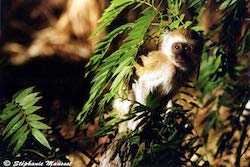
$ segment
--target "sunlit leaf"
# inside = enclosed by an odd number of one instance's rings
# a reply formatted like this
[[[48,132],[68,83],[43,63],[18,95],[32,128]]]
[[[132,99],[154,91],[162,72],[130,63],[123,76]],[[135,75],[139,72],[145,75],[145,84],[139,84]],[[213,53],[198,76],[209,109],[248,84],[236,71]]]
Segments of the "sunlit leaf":
[[[116,16],[121,12],[128,6],[136,2],[133,0],[113,0],[111,3],[111,4],[104,12],[99,22],[101,22],[101,24],[98,28],[91,36],[92,37],[99,35],[108,25],[110,25]]]
[[[27,116],[27,120],[30,121],[35,121],[42,120],[45,118],[43,117],[42,117],[36,114],[31,114]]]
[[[42,108],[41,106],[28,106],[30,107],[26,108],[24,112],[26,113],[24,114],[28,114],[27,115],[32,113]]]
[[[23,99],[29,94],[33,91],[34,87],[30,87],[26,89],[19,92],[13,96],[13,99],[15,99],[15,101],[19,103],[22,99]]]
[[[237,0],[225,0],[219,7],[220,10],[224,10],[230,6],[237,2]]]
[[[191,21],[186,21],[184,25],[183,24],[184,28],[188,28],[192,23]]]
[[[178,20],[176,20],[172,22],[169,26],[170,29],[175,29],[179,27],[180,21]]]

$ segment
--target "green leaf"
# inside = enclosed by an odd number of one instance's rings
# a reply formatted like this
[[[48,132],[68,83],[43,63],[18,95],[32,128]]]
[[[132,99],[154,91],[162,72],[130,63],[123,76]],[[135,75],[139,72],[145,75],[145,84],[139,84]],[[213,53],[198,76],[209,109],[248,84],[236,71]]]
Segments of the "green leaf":
[[[104,12],[99,22],[101,22],[100,27],[99,25],[98,29],[89,37],[92,38],[100,34],[107,26],[111,24],[113,20],[117,17],[118,14],[122,11],[128,6],[136,2],[133,0],[113,0],[111,3],[111,4]]]
[[[168,141],[172,141],[176,140],[177,137],[178,139],[178,134],[177,130],[174,130],[174,133],[173,131],[169,137],[168,136]]]
[[[86,76],[91,72],[95,71],[98,67],[99,68],[101,61],[105,55],[108,50],[109,47],[114,38],[115,38],[122,33],[127,30],[133,27],[134,27],[134,23],[128,23],[119,27],[112,31],[108,34],[101,40],[97,43],[94,53],[94,54],[91,58],[89,62],[86,66],[87,70],[87,73],[84,75]]]
[[[188,5],[186,6],[189,8],[195,8],[199,11],[200,10],[203,5],[204,7],[204,4],[208,1],[204,0],[193,0],[191,1],[187,1]]]
[[[135,107],[133,112],[138,113],[143,112],[148,110],[148,107],[143,105],[139,105]]]
[[[135,55],[136,55],[138,51],[139,50],[135,48],[129,51],[130,56],[133,56],[133,57],[129,57],[126,55],[123,56],[126,58],[121,64],[120,62],[120,65],[115,69],[117,70],[115,70],[113,75],[116,75],[122,71],[123,71],[123,69],[132,64],[133,64],[134,60],[134,54]]]
[[[96,113],[101,113],[100,109],[103,109],[105,104],[108,99],[112,99],[112,97],[106,98],[107,100],[101,100],[104,92],[102,91],[106,90],[109,85],[108,84],[112,82],[110,89],[111,95],[115,95],[118,91],[123,82],[124,79],[130,80],[130,76],[132,75],[132,68],[130,65],[133,63],[139,48],[145,41],[146,33],[153,20],[157,13],[156,11],[151,8],[147,8],[142,12],[143,16],[136,20],[135,25],[131,26],[132,30],[128,34],[127,38],[125,38],[124,43],[119,49],[114,52],[109,56],[103,60],[101,60],[101,64],[98,69],[98,72],[91,82],[93,84],[90,91],[90,96],[88,100],[84,105],[82,112],[79,113],[77,119],[82,123],[88,114],[93,111],[94,108],[97,107]],[[99,106],[94,106],[98,104]],[[106,20],[101,20],[104,21]]]
[[[186,21],[184,25],[184,28],[188,28],[192,23],[191,21]]]
[[[110,120],[106,122],[105,126],[114,126],[119,122],[123,120],[121,119],[120,119],[117,115],[117,117]]]
[[[230,6],[237,2],[237,0],[226,0],[219,6],[219,10],[224,10]]]
[[[28,108],[28,107],[33,105],[42,98],[40,97],[35,97],[40,93],[36,92],[34,93],[32,93],[26,96],[21,100],[20,101],[20,105],[24,107],[22,108]]]
[[[183,21],[184,17],[185,19],[185,14],[181,14],[181,15],[179,19],[181,21]]]
[[[108,70],[101,73],[99,73],[93,78],[92,82],[100,81],[101,80],[105,79],[107,75],[109,72]]]
[[[33,91],[34,87],[29,87],[29,88],[19,91],[18,93],[13,96],[13,99],[18,103],[29,94]]]
[[[21,117],[23,115],[20,113],[16,115],[7,125],[3,132],[3,134],[4,134],[10,130],[17,122]]]
[[[42,120],[45,118],[43,117],[42,117],[36,114],[31,114],[27,116],[27,120],[30,121],[35,121]]]
[[[179,1],[176,0],[175,2],[174,9],[174,13],[177,15],[179,15],[179,11],[180,9],[179,5]]]
[[[172,22],[169,26],[169,27],[171,30],[175,29],[179,27],[180,21],[178,20],[176,20]]]
[[[14,148],[13,153],[14,154],[22,147],[25,142],[30,131],[28,131],[22,134],[21,135],[18,140]]]
[[[40,106],[29,106],[29,107],[25,109],[24,113],[28,115],[40,109],[41,108],[43,107]]]
[[[10,108],[5,110],[4,109],[3,113],[0,114],[0,122],[3,122],[9,119],[14,116],[14,115],[18,113],[19,109],[17,108],[13,108],[13,110],[10,109]]]
[[[26,124],[20,128],[12,137],[9,143],[8,147],[9,147],[15,143],[20,137],[20,136],[28,130],[28,124]]]
[[[201,26],[193,26],[191,29],[198,32],[198,31],[202,31],[203,29],[203,27]]]
[[[4,138],[4,140],[7,138],[19,129],[23,124],[25,120],[24,116],[22,119],[21,119],[13,126],[12,127],[7,133]]]
[[[114,125],[107,125],[103,127],[102,127],[98,130],[95,132],[93,136],[96,137],[98,137],[103,136],[107,134],[107,132],[109,132],[113,126]]]
[[[155,96],[151,93],[147,96],[146,101],[146,106],[147,106],[152,110],[153,110],[160,106],[160,102],[158,98],[158,97]]]
[[[31,93],[27,95],[23,98],[19,100],[19,103],[22,104],[22,102],[24,106],[27,102],[28,101],[29,101],[36,97],[39,93],[37,92],[33,93]]]
[[[124,67],[122,71],[117,75],[115,79],[112,83],[111,87],[110,88],[112,92],[118,92],[119,88],[122,86],[123,80],[129,71],[130,73],[131,71],[131,67],[129,66],[125,67]]]
[[[174,8],[174,4],[173,1],[169,0],[167,1],[168,7],[169,9],[173,9]]]
[[[40,132],[40,130],[33,128],[32,130],[32,134],[35,138],[36,140],[49,149],[51,149],[51,148],[47,140],[44,135]]]
[[[151,23],[155,17],[157,13],[156,11],[151,8],[147,8],[142,12],[143,16],[136,20],[134,27],[129,33],[127,38],[123,41],[129,41],[133,40],[138,39],[139,43],[135,44],[135,46],[138,45],[142,45],[144,41],[144,36],[146,35],[146,31],[147,31]]]
[[[127,142],[134,144],[141,142],[140,141],[140,136],[133,136],[127,140],[129,141]]]
[[[18,94],[19,96],[20,94],[21,93],[25,90],[20,90],[12,96],[12,98],[13,100],[17,98]],[[27,92],[27,94],[28,94],[28,93]]]
[[[28,123],[30,124],[30,126],[34,127],[32,128],[43,129],[48,129],[52,128],[47,125],[41,122],[37,121],[32,121]]]
[[[16,108],[16,107],[17,106],[12,103],[7,103],[5,106],[5,107],[1,114],[5,114],[10,112],[8,111],[10,111]]]
[[[3,121],[10,119],[11,119],[6,126],[2,133],[4,140],[12,136],[10,141],[9,143],[9,147],[16,143],[14,148],[13,150],[13,154],[14,154],[22,147],[25,142],[30,131],[28,127],[34,127],[42,129],[46,129],[50,128],[50,127],[43,123],[42,123],[38,121],[44,119],[44,118],[32,113],[36,111],[42,107],[38,106],[32,106],[42,97],[37,97],[39,93],[37,92],[32,93],[34,87],[31,87],[20,91],[14,95],[13,94],[12,102],[7,104],[6,105],[5,109],[3,111],[0,115],[0,120]]]

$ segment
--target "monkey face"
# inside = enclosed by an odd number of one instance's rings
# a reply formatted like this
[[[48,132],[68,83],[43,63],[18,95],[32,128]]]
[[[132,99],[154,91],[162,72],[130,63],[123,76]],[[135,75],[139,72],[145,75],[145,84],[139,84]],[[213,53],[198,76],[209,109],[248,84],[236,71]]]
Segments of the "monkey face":
[[[196,32],[192,30],[188,29],[178,29],[180,30],[175,30],[166,34],[163,40],[162,46],[162,50],[165,55],[168,56],[174,65],[182,70],[187,71],[194,70],[199,63],[201,55],[203,45],[201,36]]]
[[[174,56],[174,60],[179,66],[183,67],[190,62],[190,59],[192,59],[192,55],[194,55],[193,50],[193,49],[192,45],[191,45],[187,43],[177,42],[173,44],[172,45],[171,49]]]

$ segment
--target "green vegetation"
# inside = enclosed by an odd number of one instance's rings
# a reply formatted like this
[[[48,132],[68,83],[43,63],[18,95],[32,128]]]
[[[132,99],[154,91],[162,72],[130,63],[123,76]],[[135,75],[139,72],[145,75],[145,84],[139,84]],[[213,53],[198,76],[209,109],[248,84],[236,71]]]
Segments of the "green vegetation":
[[[97,139],[109,138],[108,144],[117,143],[117,147],[114,151],[112,157],[119,155],[121,162],[125,164],[129,161],[134,166],[204,166],[215,165],[241,167],[243,163],[249,165],[245,157],[249,152],[250,142],[249,129],[250,115],[245,106],[249,100],[249,56],[250,37],[249,24],[250,18],[247,9],[247,0],[217,0],[213,1],[203,0],[112,0],[99,21],[100,25],[90,38],[94,38],[106,30],[107,33],[95,46],[92,56],[85,67],[84,71],[80,71],[84,63],[74,56],[78,56],[77,49],[90,52],[89,46],[83,44],[82,33],[72,32],[75,27],[71,27],[72,22],[68,20],[67,25],[61,24],[61,20],[72,18],[68,12],[78,15],[80,10],[74,13],[70,5],[74,0],[66,5],[54,3],[48,4],[56,11],[53,17],[43,1],[40,2],[39,11],[23,12],[20,23],[16,21],[20,13],[9,14],[7,18],[11,18],[4,30],[8,35],[2,43],[6,43],[5,48],[1,48],[0,67],[0,91],[9,86],[9,90],[0,93],[0,138],[1,146],[7,147],[5,151],[0,150],[1,158],[28,159],[57,160],[66,161],[66,154],[80,158],[78,152],[83,153],[90,161],[81,163],[90,166],[99,164],[100,150],[107,147],[107,141],[101,142]],[[179,28],[189,28],[203,34],[205,44],[202,55],[198,80],[194,83],[190,81],[173,100],[173,107],[166,107],[166,101],[162,101],[151,95],[147,96],[146,105],[136,103],[131,109],[126,118],[120,118],[112,107],[113,99],[118,98],[127,99],[127,93],[121,94],[120,90],[125,85],[130,85],[133,80],[134,66],[139,55],[146,54],[149,50],[158,50],[164,33]],[[132,119],[141,120],[134,131],[118,134],[118,124]],[[201,24],[203,15],[206,10],[216,12],[218,18],[211,18],[207,15],[206,22],[217,20],[203,32],[204,28]],[[38,65],[38,70],[31,75],[36,82],[31,82],[25,76]],[[83,85],[83,75],[91,80],[89,96],[87,96],[88,85]],[[11,78],[10,82],[14,85],[1,85],[6,77],[20,76],[16,80]],[[12,67],[16,63],[20,65],[33,64],[22,73],[18,73],[23,68],[18,66]],[[30,7],[28,1],[20,5],[19,11],[25,9],[29,11]],[[46,14],[48,23],[39,24],[43,18]],[[60,14],[66,17],[58,20],[59,10],[66,10]],[[14,9],[19,8],[6,0],[6,6],[10,5]],[[37,23],[37,32],[30,28]],[[39,52],[32,54],[34,48],[38,48]],[[59,39],[64,39],[62,45],[58,44]],[[27,30],[20,37],[21,29]],[[9,49],[11,53],[4,53],[4,49]],[[13,94],[16,90],[25,88],[30,87]],[[81,24],[77,18],[74,24]],[[16,76],[11,76],[13,68]],[[43,117],[39,115],[39,111],[43,111]],[[48,69],[42,67],[47,65],[51,65]],[[34,84],[39,92],[34,91]],[[28,15],[37,19],[29,19]],[[30,61],[36,59],[39,63]],[[50,75],[54,69],[56,72]],[[59,115],[60,119],[54,118]],[[77,45],[76,49],[72,46]]]
[[[29,134],[31,134],[36,140],[47,148],[51,149],[49,144],[43,133],[39,130],[50,129],[50,127],[40,121],[44,119],[44,118],[34,113],[42,107],[34,105],[42,98],[39,96],[39,92],[33,92],[34,87],[31,87],[20,91],[14,95],[12,101],[6,104],[3,110],[0,115],[0,122],[7,124],[3,131],[2,135],[4,136],[3,141],[10,137],[9,145],[8,147],[14,146],[13,150],[13,154],[17,153],[17,152],[25,143]]]
[[[136,61],[137,54],[141,51],[150,40],[154,40],[157,45],[161,39],[162,34],[167,30],[179,28],[191,28],[199,32],[203,28],[197,25],[201,18],[201,13],[204,9],[206,5],[206,1],[197,0],[193,1],[184,0],[172,1],[140,0],[113,0],[110,5],[105,11],[100,21],[101,24],[99,28],[93,35],[94,36],[98,34],[114,20],[124,9],[141,11],[137,18],[134,22],[127,23],[118,27],[111,32],[102,40],[98,43],[95,51],[87,66],[87,73],[95,72],[89,97],[77,119],[81,124],[86,122],[90,116],[99,116],[102,127],[96,135],[101,136],[109,135],[114,137],[117,133],[117,124],[132,118],[138,119],[142,118],[141,122],[138,126],[135,131],[123,135],[118,142],[118,147],[114,154],[124,155],[120,158],[126,160],[126,156],[133,154],[132,158],[133,166],[158,165],[162,163],[174,166],[188,165],[191,166],[208,166],[208,156],[209,152],[200,151],[201,149],[206,150],[205,146],[208,138],[209,132],[218,128],[218,127],[231,129],[224,133],[217,142],[218,146],[217,151],[212,153],[215,157],[220,155],[234,143],[233,137],[237,130],[244,137],[241,141],[247,140],[246,133],[242,128],[247,128],[249,124],[249,120],[241,128],[240,118],[249,97],[249,89],[246,85],[240,88],[238,79],[242,77],[241,73],[248,68],[246,64],[242,65],[235,61],[249,51],[247,47],[249,43],[249,31],[245,31],[240,40],[236,40],[239,36],[243,22],[246,18],[241,12],[246,2],[229,0],[225,1],[216,1],[220,4],[218,8],[223,14],[221,19],[204,38],[209,42],[205,46],[203,52],[199,79],[195,85],[195,90],[201,92],[197,99],[201,103],[206,103],[203,107],[213,103],[217,99],[214,90],[222,90],[223,94],[219,96],[219,102],[216,108],[208,114],[201,124],[205,125],[202,135],[198,137],[192,124],[195,117],[190,117],[191,114],[189,110],[184,110],[182,106],[175,104],[175,107],[170,109],[165,107],[165,103],[162,104],[153,97],[149,97],[146,106],[139,105],[131,110],[126,120],[119,119],[117,114],[112,112],[111,101],[119,96],[118,92],[124,84],[128,84],[131,80],[133,65]],[[115,38],[122,34],[126,36],[121,46],[116,50],[111,53],[106,53]],[[230,111],[233,116],[227,118],[225,122],[220,121],[221,117],[219,110],[223,106],[230,107]],[[193,11],[192,15],[187,18],[185,14],[180,10],[183,5],[187,6],[187,10]],[[219,40],[214,42],[209,41],[212,37],[216,33],[220,33]],[[191,103],[196,111],[199,112],[201,108]],[[124,146],[128,149],[125,155],[121,151]],[[244,152],[242,146],[238,146],[238,152]],[[240,162],[236,160],[234,165],[239,166]],[[207,95],[211,96],[209,100],[204,100]],[[237,159],[241,158],[241,154],[236,154]],[[190,160],[195,155],[197,160]],[[191,99],[194,95],[188,94]],[[165,114],[167,110],[171,112]],[[108,112],[109,117],[105,117]],[[126,98],[125,93],[123,98]]]

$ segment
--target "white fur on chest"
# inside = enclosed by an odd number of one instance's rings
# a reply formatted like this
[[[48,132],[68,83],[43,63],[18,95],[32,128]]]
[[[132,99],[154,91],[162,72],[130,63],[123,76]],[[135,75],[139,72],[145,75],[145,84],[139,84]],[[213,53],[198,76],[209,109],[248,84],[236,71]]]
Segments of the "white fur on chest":
[[[151,72],[141,75],[137,82],[133,84],[133,90],[135,94],[135,100],[140,103],[145,104],[146,98],[149,94],[149,93],[154,91],[158,88],[161,88],[161,95],[166,95],[172,90],[172,86],[171,82],[175,72],[175,70],[172,66],[164,65],[161,68],[157,67],[156,70],[152,70]]]

